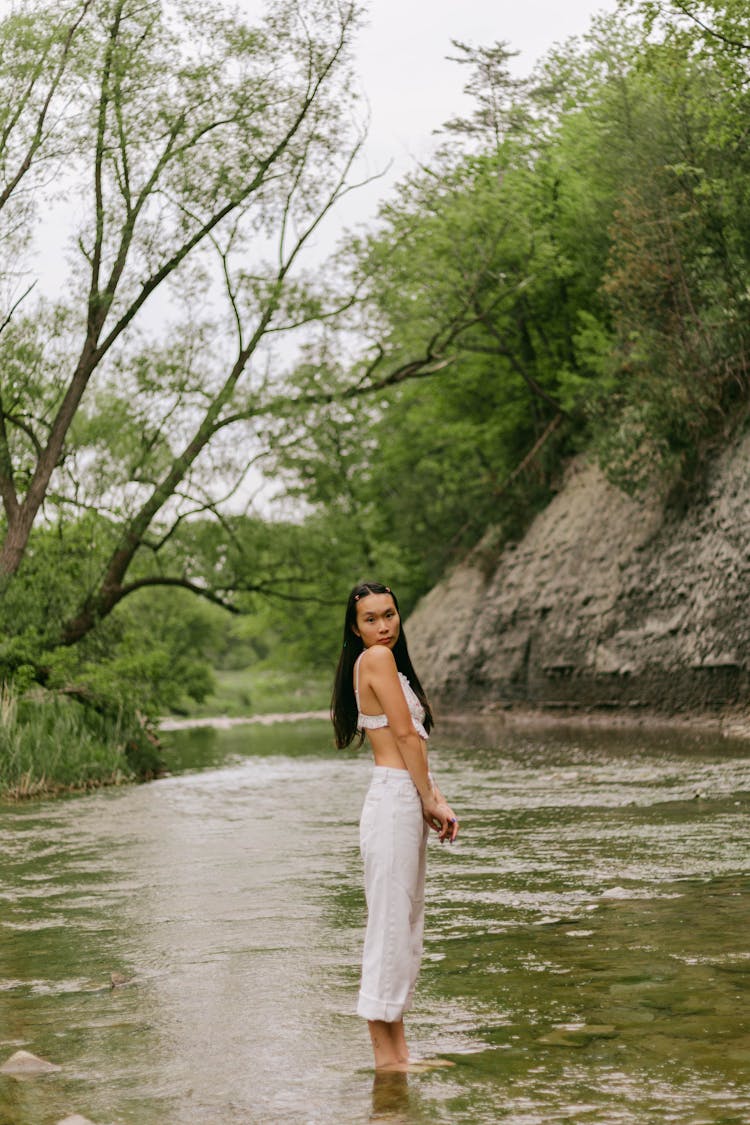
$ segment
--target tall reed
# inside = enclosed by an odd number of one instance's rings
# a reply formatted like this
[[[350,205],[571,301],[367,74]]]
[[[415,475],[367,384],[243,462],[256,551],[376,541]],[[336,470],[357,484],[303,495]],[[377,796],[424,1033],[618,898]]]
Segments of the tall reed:
[[[10,685],[3,683],[0,687],[0,793],[13,799],[72,789],[83,789],[105,784],[114,784],[133,779],[136,773],[129,759],[129,751],[142,733],[132,719],[128,722],[121,716],[110,718],[99,715],[70,699],[44,692],[19,698]]]

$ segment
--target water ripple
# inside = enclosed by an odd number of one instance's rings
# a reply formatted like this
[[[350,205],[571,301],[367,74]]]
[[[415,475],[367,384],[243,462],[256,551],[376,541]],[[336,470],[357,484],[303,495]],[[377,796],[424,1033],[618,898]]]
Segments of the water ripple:
[[[1,810],[0,1055],[24,1047],[63,1065],[53,1081],[22,1085],[0,1077],[0,1121],[20,1125],[57,1120],[76,1108],[93,1120],[121,1125],[369,1122],[551,1123],[725,1125],[750,1118],[750,1095],[741,1080],[750,1065],[749,853],[750,757],[746,747],[661,736],[506,732],[493,744],[435,741],[433,766],[462,819],[462,840],[453,848],[431,842],[425,958],[410,1029],[417,1053],[450,1055],[456,1067],[392,1082],[373,1082],[366,1032],[353,1013],[364,912],[356,823],[370,770],[364,756],[331,754],[324,724],[288,730],[205,732],[182,755],[189,768],[152,784]],[[200,771],[196,747],[203,747],[208,768]]]

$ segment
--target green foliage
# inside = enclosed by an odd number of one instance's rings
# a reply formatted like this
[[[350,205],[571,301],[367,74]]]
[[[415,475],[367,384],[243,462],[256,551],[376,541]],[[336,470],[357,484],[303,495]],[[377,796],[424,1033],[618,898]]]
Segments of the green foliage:
[[[35,532],[21,570],[0,604],[0,678],[12,678],[21,690],[34,680],[53,690],[69,691],[71,687],[112,716],[135,706],[152,715],[183,704],[187,698],[201,700],[214,686],[204,656],[222,632],[224,614],[214,611],[185,590],[145,588],[129,597],[76,646],[60,645],[62,628],[79,603],[80,591],[96,581],[105,554],[111,546],[112,527],[108,521],[89,513],[75,523],[67,521]]]
[[[190,717],[213,716],[241,717],[265,714],[328,710],[330,703],[332,674],[330,657],[323,668],[315,669],[309,662],[290,668],[285,662],[288,652],[280,648],[273,652],[270,663],[253,663],[245,667],[216,672],[216,686],[214,692],[201,703],[187,707],[186,712]]]
[[[180,709],[189,700],[201,701],[212,691],[214,683],[206,658],[224,626],[224,614],[218,615],[185,590],[142,590],[126,601],[91,633],[82,644],[74,646],[78,675],[95,698],[107,701],[109,706],[126,706],[133,701],[148,715],[156,715],[170,709]]]
[[[98,715],[72,700],[37,691],[26,695],[19,693],[17,682],[12,688],[5,684],[0,687],[0,794],[16,797],[26,797],[73,788],[77,789],[131,780],[137,776],[152,776],[160,765],[158,751],[141,724],[122,715],[109,718]]]
[[[747,418],[750,272],[749,17],[739,0],[686,0],[673,10],[656,3],[623,2],[617,15],[596,17],[585,38],[555,48],[527,80],[511,76],[509,46],[454,43],[476,110],[445,125],[446,145],[384,202],[376,229],[350,239],[323,281],[290,271],[299,250],[291,231],[314,230],[345,167],[347,43],[356,12],[321,0],[305,25],[294,2],[278,4],[252,29],[214,5],[180,4],[181,23],[168,3],[121,1],[84,7],[53,102],[80,86],[87,107],[42,134],[30,166],[29,192],[11,194],[17,231],[33,214],[25,200],[46,199],[45,163],[66,150],[73,175],[98,169],[102,200],[87,194],[73,298],[0,317],[0,475],[8,547],[40,471],[50,469],[42,515],[19,550],[1,555],[11,577],[0,605],[0,671],[23,689],[33,681],[80,696],[112,718],[137,703],[149,713],[212,704],[207,662],[259,682],[270,668],[330,667],[338,645],[344,594],[354,581],[375,577],[397,588],[404,611],[492,526],[497,547],[518,533],[555,487],[568,456],[587,449],[622,488],[693,486],[707,461]],[[3,179],[30,140],[46,86],[22,82],[63,63],[72,10],[38,22],[23,6],[0,31],[13,46],[0,65],[0,78],[22,105],[0,164]],[[180,270],[173,294],[184,320],[158,340],[130,332],[144,278],[153,278],[204,228],[211,236]],[[229,513],[249,464],[260,464],[285,501],[269,519]],[[260,344],[265,332],[298,331],[304,329],[299,364],[281,380]],[[51,426],[78,364],[90,363],[87,388],[55,453]],[[312,75],[322,83],[308,119],[282,143]],[[217,268],[228,301],[222,317],[205,315],[205,295]],[[250,253],[274,233],[281,268]],[[225,205],[232,221],[205,228]],[[0,122],[10,126],[13,101],[6,99]]]
[[[691,486],[707,460],[746,418],[748,394],[749,157],[742,144],[748,113],[746,82],[737,76],[750,54],[726,39],[748,41],[740,7],[719,2],[689,11],[710,11],[724,40],[688,20],[661,21],[643,7],[637,18],[598,17],[584,40],[556,48],[526,83],[509,79],[506,45],[474,49],[458,42],[459,61],[473,68],[468,88],[478,103],[475,115],[447,123],[452,142],[426,167],[408,177],[382,210],[378,229],[352,244],[353,276],[367,298],[360,321],[371,337],[385,339],[390,354],[405,362],[416,353],[440,356],[437,374],[395,384],[378,400],[318,409],[303,430],[296,419],[289,424],[272,464],[290,494],[314,508],[299,536],[328,536],[331,575],[342,590],[367,573],[389,582],[401,592],[406,609],[494,525],[496,548],[515,535],[548,497],[569,454],[587,449],[621,488]],[[336,638],[324,639],[312,613],[303,628],[328,651]],[[336,369],[329,348],[320,358],[318,373]],[[289,615],[289,640],[305,616]]]

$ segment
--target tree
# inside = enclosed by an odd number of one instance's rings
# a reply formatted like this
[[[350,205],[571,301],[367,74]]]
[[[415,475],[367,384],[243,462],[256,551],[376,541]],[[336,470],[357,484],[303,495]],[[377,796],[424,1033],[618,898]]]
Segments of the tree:
[[[396,196],[381,211],[379,228],[355,246],[355,272],[378,281],[367,293],[368,326],[396,357],[420,352],[450,322],[453,362],[425,394],[415,381],[395,386],[367,409],[316,418],[314,428],[277,458],[281,469],[334,532],[343,523],[356,528],[367,567],[405,583],[409,604],[495,526],[490,550],[520,532],[531,514],[548,498],[570,453],[585,449],[597,456],[611,479],[628,490],[655,483],[663,489],[692,487],[708,457],[727,441],[748,415],[747,273],[750,244],[747,206],[747,84],[738,82],[739,46],[722,59],[730,33],[723,19],[724,40],[700,30],[693,21],[667,28],[617,15],[597,18],[584,40],[556,48],[529,79],[509,90],[505,44],[484,50],[458,45],[473,74],[467,87],[477,98],[476,114],[448,123],[453,140],[426,166],[406,178]],[[730,36],[739,42],[745,33],[736,23]]]
[[[362,395],[441,363],[434,350],[393,365],[382,347],[368,351],[348,381],[323,368],[311,385],[296,383],[279,339],[295,339],[342,316],[357,294],[324,282],[301,268],[302,254],[336,202],[351,188],[350,172],[362,139],[349,65],[349,47],[360,16],[353,2],[277,0],[261,23],[251,28],[217,4],[185,0],[91,0],[67,5],[26,2],[1,24],[0,217],[6,252],[3,280],[7,308],[0,316],[0,491],[3,509],[0,567],[6,634],[17,637],[26,625],[9,608],[30,602],[21,587],[47,571],[33,556],[48,549],[48,528],[55,528],[61,544],[77,542],[86,526],[91,543],[83,579],[59,582],[67,594],[43,628],[43,647],[77,645],[135,590],[178,585],[213,601],[231,600],[212,590],[212,575],[196,568],[186,532],[191,517],[221,518],[222,503],[243,489],[281,415],[342,395]],[[52,204],[76,214],[75,246],[64,291],[52,298],[34,290],[32,225]]]
[[[452,118],[444,124],[442,131],[466,137],[474,137],[498,150],[507,137],[521,132],[530,122],[522,96],[527,87],[526,82],[512,76],[508,63],[520,53],[510,49],[507,42],[500,41],[489,47],[474,47],[455,38],[451,43],[459,54],[448,57],[452,61],[471,68],[470,77],[463,91],[475,99],[476,106],[470,118]]]
[[[178,378],[183,355],[168,373],[153,355],[134,355],[125,335],[151,296],[169,280],[183,286],[200,281],[200,251],[212,244],[226,270],[227,293],[237,320],[237,349],[228,371],[202,371],[204,404],[181,448],[130,519],[106,584],[118,583],[147,526],[184,479],[209,441],[229,424],[225,416],[248,364],[271,321],[283,319],[284,284],[304,243],[341,192],[355,146],[341,157],[335,133],[352,134],[345,117],[350,105],[336,106],[355,11],[320,5],[311,31],[292,4],[278,5],[263,27],[252,30],[203,5],[117,2],[86,4],[67,26],[48,9],[37,12],[34,28],[50,23],[47,66],[22,56],[15,67],[27,80],[26,96],[5,126],[2,156],[5,173],[2,198],[7,207],[23,189],[42,194],[45,173],[58,173],[62,156],[73,173],[92,176],[75,275],[81,296],[59,302],[52,324],[32,332],[28,319],[11,338],[8,346],[45,348],[67,334],[70,346],[80,339],[70,372],[41,372],[48,396],[44,418],[35,420],[26,386],[11,387],[0,437],[3,498],[7,527],[0,557],[0,569],[9,576],[19,568],[34,523],[65,452],[74,419],[95,372],[105,388],[119,366],[118,383],[130,382],[144,399],[156,391],[163,415],[178,412],[193,388]],[[228,253],[245,247],[248,230],[277,240],[278,267],[236,281],[232,276]],[[70,109],[71,84],[80,80],[83,67],[89,71],[80,103]],[[20,48],[13,19],[3,29],[20,54],[34,42]],[[153,426],[149,444],[165,447],[165,435]],[[334,164],[323,183],[317,170],[324,161]],[[189,342],[196,353],[203,341],[192,331]],[[189,40],[202,44],[190,59]]]

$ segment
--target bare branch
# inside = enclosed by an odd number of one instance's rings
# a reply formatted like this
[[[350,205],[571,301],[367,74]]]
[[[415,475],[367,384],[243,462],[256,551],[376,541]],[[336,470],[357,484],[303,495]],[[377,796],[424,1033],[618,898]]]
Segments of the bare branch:
[[[126,213],[128,217],[132,214],[132,198],[127,140],[122,108],[122,97],[121,76],[118,77],[113,93],[113,100],[122,172],[115,165],[118,182],[125,205]]]
[[[237,332],[238,347],[241,352],[244,348],[244,337],[242,321],[229,269],[228,257],[237,228],[236,223],[229,237],[226,251],[221,249],[216,238],[211,233],[210,238],[221,260],[226,292],[231,306]]]
[[[548,440],[561,424],[564,418],[563,414],[559,413],[552,419],[531,449],[500,486],[493,491],[493,495],[498,499],[529,466],[536,457]]]
[[[26,298],[36,285],[36,281],[27,287],[27,288],[21,296],[14,302],[6,316],[4,321],[0,325],[0,334],[8,327],[15,312],[25,298]]]
[[[99,516],[104,516],[113,520],[117,518],[117,513],[111,509],[107,508],[100,502],[87,502],[71,495],[59,492],[48,492],[46,502],[61,508],[68,506],[82,511],[91,512]],[[78,492],[79,483],[69,474],[69,478]]]
[[[364,138],[360,137],[348,153],[347,159],[337,181],[325,202],[318,210],[314,218],[298,237],[296,242],[284,263],[282,275],[286,275],[291,268],[295,260],[310,237],[340,198],[347,193],[346,180],[353,164],[364,142]]]
[[[562,408],[560,404],[535,378],[520,361],[515,354],[507,345],[506,341],[486,314],[482,312],[479,319],[484,328],[498,342],[494,353],[507,359],[513,368],[521,377],[533,394],[546,402],[562,415],[566,415],[566,411]],[[478,350],[476,347],[472,349],[468,344],[469,350]]]
[[[238,615],[242,611],[219,594],[184,577],[160,575],[153,575],[139,578],[120,588],[114,604],[118,603],[126,597],[136,591],[141,589],[157,587],[172,587],[185,589],[214,604],[234,615]]]
[[[95,219],[96,229],[91,268],[91,278],[89,296],[88,332],[95,340],[98,335],[97,324],[101,326],[103,313],[100,300],[100,277],[103,248],[105,220],[103,180],[103,169],[107,115],[110,97],[110,84],[115,48],[121,23],[124,0],[119,0],[114,11],[102,72],[96,139],[94,171],[95,203]]]
[[[29,439],[38,457],[42,453],[42,447],[40,441],[28,422],[23,418],[17,415],[6,412],[2,412],[2,408],[0,405],[0,412],[4,420],[23,432]]]
[[[167,587],[185,589],[236,616],[243,612],[234,602],[227,600],[227,595],[239,593],[254,593],[287,602],[315,602],[322,605],[335,605],[339,602],[333,598],[324,598],[313,592],[294,593],[276,588],[273,584],[266,582],[251,583],[247,582],[240,583],[230,588],[211,589],[182,576],[160,575],[147,575],[134,580],[119,589],[116,604],[131,594],[141,589]],[[285,580],[292,584],[299,584],[299,575],[291,575]]]
[[[317,311],[299,320],[268,327],[266,335],[271,335],[295,330],[312,323],[320,323],[337,318],[354,306],[360,299],[360,292],[363,282],[353,289],[352,294],[339,305],[324,311]]]
[[[179,514],[161,539],[153,543],[144,538],[142,544],[156,554],[161,550],[176,532],[184,521],[201,514],[209,512],[228,530],[228,526],[220,510],[220,506],[229,502],[239,490],[247,471],[256,463],[264,457],[265,453],[259,453],[247,461],[244,469],[236,481],[223,496],[214,499],[204,492],[203,498],[200,502],[194,497],[181,490],[175,490],[174,497],[195,504],[196,506]]]

